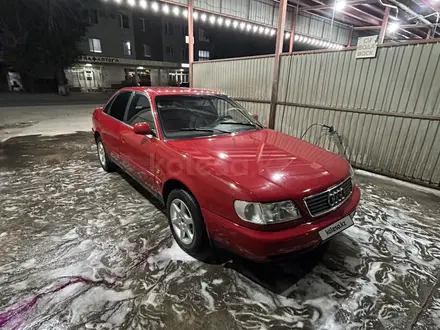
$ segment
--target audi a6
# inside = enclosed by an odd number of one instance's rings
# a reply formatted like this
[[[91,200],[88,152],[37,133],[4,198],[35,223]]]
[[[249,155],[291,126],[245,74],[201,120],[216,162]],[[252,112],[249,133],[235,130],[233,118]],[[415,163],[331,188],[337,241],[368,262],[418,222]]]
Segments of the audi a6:
[[[122,89],[112,96],[106,105],[95,110],[93,114],[93,131],[96,143],[99,162],[105,171],[112,171],[117,166],[130,175],[165,205],[170,229],[179,246],[190,255],[210,250],[214,246],[220,246],[255,261],[268,261],[286,254],[309,250],[317,247],[354,224],[352,218],[360,199],[360,191],[352,179],[350,164],[341,157],[304,141],[264,127],[258,120],[257,115],[252,115],[238,103],[221,93],[204,90],[184,88],[148,88],[135,87]]]

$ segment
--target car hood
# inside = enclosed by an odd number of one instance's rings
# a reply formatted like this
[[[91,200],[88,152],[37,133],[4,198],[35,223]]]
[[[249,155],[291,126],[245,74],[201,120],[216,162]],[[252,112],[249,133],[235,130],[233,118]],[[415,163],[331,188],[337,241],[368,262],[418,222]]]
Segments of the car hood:
[[[301,197],[319,192],[346,179],[350,174],[350,169],[347,161],[335,154],[304,141],[270,129],[259,130],[212,137],[194,138],[190,140],[180,140],[168,141],[169,146],[193,161],[201,168],[207,169],[213,173],[225,176],[260,199],[271,200],[274,196]]]

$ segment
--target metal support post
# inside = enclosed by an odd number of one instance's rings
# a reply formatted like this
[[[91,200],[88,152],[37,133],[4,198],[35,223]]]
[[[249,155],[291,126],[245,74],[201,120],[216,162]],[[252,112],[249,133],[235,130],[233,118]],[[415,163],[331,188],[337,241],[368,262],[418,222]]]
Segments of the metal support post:
[[[269,128],[275,128],[276,108],[276,104],[277,100],[279,83],[280,65],[280,56],[283,50],[284,37],[285,23],[287,8],[287,0],[281,0],[280,2],[278,22],[277,28],[276,43],[275,53],[274,68],[274,74],[272,88],[271,101],[269,119]]]

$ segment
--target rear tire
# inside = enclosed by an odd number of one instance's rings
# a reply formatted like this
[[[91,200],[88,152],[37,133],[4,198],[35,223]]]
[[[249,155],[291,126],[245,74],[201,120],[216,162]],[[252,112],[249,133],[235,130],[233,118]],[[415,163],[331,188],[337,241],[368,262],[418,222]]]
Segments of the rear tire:
[[[167,199],[167,213],[169,225],[174,238],[180,247],[186,252],[191,255],[210,254],[211,249],[203,217],[199,206],[195,198],[187,191],[180,189],[174,189],[169,195]]]
[[[116,166],[115,165],[110,159],[108,156],[102,140],[100,136],[99,135],[96,139],[97,150],[98,156],[99,161],[102,167],[105,171],[110,172],[114,171]]]

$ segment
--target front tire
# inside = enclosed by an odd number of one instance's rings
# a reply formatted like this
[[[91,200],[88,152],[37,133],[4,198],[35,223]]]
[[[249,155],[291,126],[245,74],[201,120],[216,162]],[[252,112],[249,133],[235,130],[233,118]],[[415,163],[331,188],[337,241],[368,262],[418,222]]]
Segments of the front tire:
[[[169,225],[174,238],[181,248],[190,255],[197,255],[210,250],[209,241],[203,217],[199,206],[195,198],[187,191],[180,189],[174,189],[169,195],[167,199],[167,212]]]
[[[115,168],[115,167],[114,163],[110,160],[105,149],[102,139],[98,136],[96,139],[97,150],[98,156],[99,161],[103,169],[108,172],[112,172]]]

